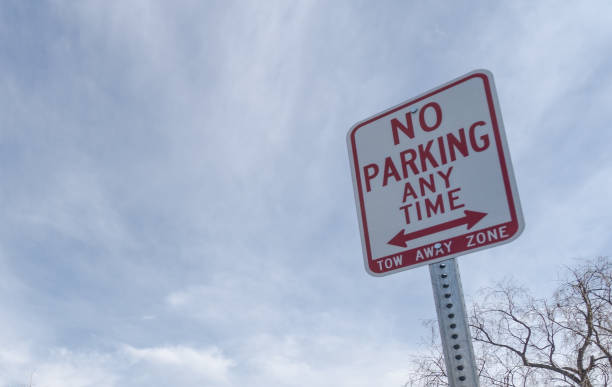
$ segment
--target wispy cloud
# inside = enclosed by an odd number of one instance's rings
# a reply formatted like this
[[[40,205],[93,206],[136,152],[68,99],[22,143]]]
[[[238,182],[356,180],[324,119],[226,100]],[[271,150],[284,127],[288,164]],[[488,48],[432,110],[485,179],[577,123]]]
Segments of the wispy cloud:
[[[4,53],[0,58],[0,308],[0,384],[25,383],[33,373],[34,385],[148,385],[352,386],[401,385],[410,347],[423,332],[419,320],[435,314],[425,267],[382,279],[364,274],[344,134],[353,123],[469,70],[484,67],[494,72],[527,224],[524,234],[513,244],[460,258],[466,293],[510,274],[521,277],[541,291],[556,278],[553,268],[576,256],[609,255],[609,210],[612,135],[608,128],[612,86],[610,5],[604,1],[576,4],[478,1],[468,9],[456,4],[339,2],[184,2],[170,4],[160,1],[49,3],[39,7],[15,2],[0,5],[0,39]]]

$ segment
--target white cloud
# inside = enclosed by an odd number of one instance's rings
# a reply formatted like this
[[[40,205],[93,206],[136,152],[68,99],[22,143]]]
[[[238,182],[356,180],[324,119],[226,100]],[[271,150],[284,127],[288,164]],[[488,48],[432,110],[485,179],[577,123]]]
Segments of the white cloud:
[[[243,378],[252,386],[306,386],[311,385],[323,387],[330,386],[398,386],[403,384],[406,380],[409,359],[407,350],[392,342],[384,342],[374,343],[357,337],[329,336],[293,336],[277,337],[265,335],[253,337],[242,350],[245,366]]]
[[[224,356],[216,347],[202,348],[195,348],[184,346],[152,347],[137,348],[125,344],[122,349],[104,352],[98,351],[79,351],[62,348],[55,348],[43,355],[34,353],[31,348],[13,346],[0,353],[0,386],[17,385],[29,385],[31,379],[32,386],[68,387],[107,387],[131,385],[138,386],[163,386],[174,385],[193,386],[205,384],[211,386],[220,386],[227,385],[229,374],[235,362]]]
[[[195,318],[203,322],[219,327],[233,327],[251,324],[258,326],[267,323],[278,322],[282,319],[283,312],[277,309],[283,295],[274,295],[274,286],[270,284],[266,286],[258,284],[256,280],[244,279],[239,280],[228,277],[216,278],[210,285],[202,286],[195,286],[173,292],[166,297],[166,301],[173,311],[178,312],[180,316]],[[278,282],[279,288],[284,287]]]
[[[239,358],[234,359],[225,355],[216,347],[199,348],[184,346],[136,347],[124,344],[120,349],[106,352],[94,351],[77,351],[60,348],[53,349],[43,356],[37,355],[29,349],[10,348],[9,353],[0,353],[0,360],[5,367],[0,367],[0,386],[28,385],[31,377],[32,386],[68,387],[161,386],[175,385],[188,386],[238,386],[247,385],[255,387],[276,386],[297,386],[314,385],[322,387],[339,385],[361,387],[380,385],[387,386],[400,385],[406,380],[409,358],[408,350],[393,343],[375,343],[357,338],[334,336],[286,336],[258,335],[242,343],[237,343]]]
[[[175,375],[179,378],[193,382],[197,381],[204,382],[220,383],[223,384],[227,383],[230,371],[234,365],[234,361],[224,356],[219,349],[214,347],[202,349],[196,349],[184,346],[159,347],[149,348],[135,348],[127,345],[124,350],[133,362],[142,362],[147,363],[146,367],[150,372]]]
[[[114,365],[115,360],[109,356],[92,352],[86,353],[79,353],[63,348],[54,349],[44,358],[37,358],[29,348],[9,347],[8,353],[12,360],[7,363],[5,359],[0,359],[7,368],[0,375],[0,385],[5,386],[19,385],[28,386],[38,386],[61,387],[68,386],[72,387],[117,386],[118,376],[115,372]],[[15,359],[19,359],[18,363]]]

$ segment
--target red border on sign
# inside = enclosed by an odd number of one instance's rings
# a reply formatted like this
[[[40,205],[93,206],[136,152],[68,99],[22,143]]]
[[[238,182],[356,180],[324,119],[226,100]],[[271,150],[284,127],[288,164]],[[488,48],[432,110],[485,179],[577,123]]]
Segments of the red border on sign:
[[[468,75],[442,87],[367,120],[355,126],[352,130],[350,135],[355,177],[357,185],[364,240],[369,270],[375,274],[382,274],[396,271],[431,260],[441,259],[446,255],[455,256],[459,253],[482,248],[488,245],[501,243],[510,239],[519,232],[519,222],[508,169],[492,93],[489,78],[485,73],[477,72]],[[392,255],[373,258],[371,248],[363,191],[355,138],[356,133],[358,129],[391,114],[473,78],[482,78],[493,130],[499,160],[511,218],[510,222],[481,229],[476,229],[461,235],[440,242],[452,241],[454,246],[459,246],[464,249],[456,251],[451,254],[441,254],[423,259],[419,262],[415,261],[416,252],[431,245],[427,244],[414,249],[402,251]],[[480,243],[476,242],[472,245],[466,241],[467,236],[475,234],[482,233],[493,235],[498,237]],[[402,257],[402,263],[388,268],[384,265],[385,258]],[[505,232],[499,232],[501,227]]]

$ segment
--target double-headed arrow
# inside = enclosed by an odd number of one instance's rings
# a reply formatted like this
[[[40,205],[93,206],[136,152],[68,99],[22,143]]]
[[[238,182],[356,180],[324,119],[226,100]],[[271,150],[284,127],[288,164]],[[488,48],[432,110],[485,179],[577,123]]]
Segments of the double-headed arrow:
[[[468,230],[478,223],[481,219],[485,217],[488,213],[466,210],[464,212],[465,216],[460,218],[443,223],[430,227],[410,233],[406,234],[403,229],[392,238],[388,243],[389,244],[401,247],[407,247],[407,242],[414,239],[460,226],[466,224]]]

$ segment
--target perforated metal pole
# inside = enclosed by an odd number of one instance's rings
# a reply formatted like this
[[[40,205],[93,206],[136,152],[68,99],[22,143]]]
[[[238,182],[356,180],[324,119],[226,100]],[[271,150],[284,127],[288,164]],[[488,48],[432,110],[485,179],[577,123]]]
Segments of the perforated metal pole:
[[[448,379],[450,387],[479,387],[478,376],[470,332],[468,327],[466,310],[457,262],[454,258],[429,265],[430,273],[435,301]]]

